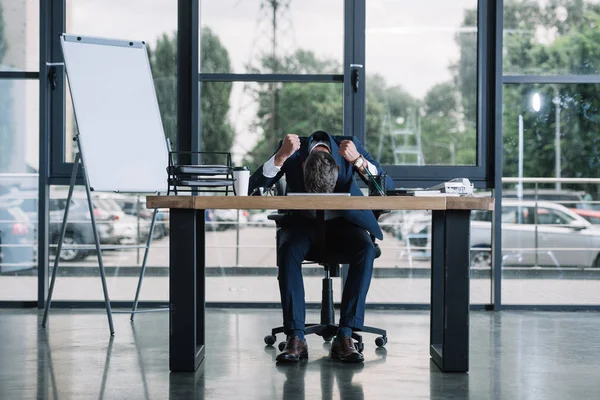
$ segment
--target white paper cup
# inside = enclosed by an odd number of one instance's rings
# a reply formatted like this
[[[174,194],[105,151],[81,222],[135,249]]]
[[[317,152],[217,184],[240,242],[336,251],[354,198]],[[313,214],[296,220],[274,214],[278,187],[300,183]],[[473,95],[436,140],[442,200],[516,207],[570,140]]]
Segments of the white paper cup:
[[[236,196],[247,196],[248,192],[250,172],[248,167],[233,167],[234,188]]]

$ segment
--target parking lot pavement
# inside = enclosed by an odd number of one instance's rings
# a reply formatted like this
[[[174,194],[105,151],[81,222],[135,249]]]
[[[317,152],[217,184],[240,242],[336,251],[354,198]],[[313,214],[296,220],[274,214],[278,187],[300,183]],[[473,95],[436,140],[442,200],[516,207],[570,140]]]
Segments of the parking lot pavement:
[[[247,267],[265,266],[272,267],[276,265],[275,237],[275,227],[246,227],[239,230],[239,240],[237,230],[215,231],[206,231],[206,266],[213,267],[249,266]],[[409,267],[410,262],[406,248],[403,242],[386,233],[383,241],[379,243],[382,249],[382,256],[376,260],[375,267]],[[145,249],[128,249],[116,251],[103,251],[103,261],[105,266],[130,266],[141,265]],[[165,267],[169,265],[169,237],[152,241],[147,265]],[[84,260],[72,263],[64,262],[60,264],[66,266],[72,265],[93,266],[98,266],[97,257],[93,254]],[[413,258],[413,268],[429,268],[429,259],[424,259],[415,251]],[[239,243],[239,250],[238,250],[235,243]]]

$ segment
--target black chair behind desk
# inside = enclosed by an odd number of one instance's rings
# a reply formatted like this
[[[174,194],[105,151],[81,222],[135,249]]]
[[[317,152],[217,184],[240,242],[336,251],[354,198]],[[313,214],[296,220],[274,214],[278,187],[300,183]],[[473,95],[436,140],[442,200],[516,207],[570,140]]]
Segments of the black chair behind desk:
[[[333,298],[332,277],[340,277],[341,268],[339,263],[329,257],[326,250],[319,246],[311,249],[305,258],[304,264],[312,264],[316,263],[324,267],[324,276],[322,286],[321,315],[319,323],[306,323],[305,334],[316,334],[322,337],[326,342],[330,342],[337,332],[339,326],[336,324]],[[365,326],[359,332],[370,333],[380,335],[375,340],[375,344],[379,347],[384,347],[387,342],[387,330],[369,326]],[[272,329],[271,334],[264,337],[264,343],[270,346],[276,343],[276,335],[284,332],[283,325]],[[356,346],[361,353],[365,347],[361,335],[355,331],[351,336],[357,341]],[[285,212],[280,211],[267,217],[277,223],[285,216]],[[317,210],[317,222],[324,225],[324,210]],[[277,194],[285,193],[285,189],[280,186],[275,189]],[[318,230],[323,239],[327,233],[323,227]],[[381,253],[378,245],[376,243],[376,258],[380,257]],[[285,347],[285,341],[279,343],[278,347],[281,352]],[[318,240],[317,243],[324,243],[324,240]],[[279,238],[279,230],[276,237]]]

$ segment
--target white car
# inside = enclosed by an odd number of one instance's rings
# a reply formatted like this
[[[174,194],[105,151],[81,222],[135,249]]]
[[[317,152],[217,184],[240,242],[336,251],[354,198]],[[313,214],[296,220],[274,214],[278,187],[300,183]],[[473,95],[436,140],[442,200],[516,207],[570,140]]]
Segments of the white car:
[[[275,221],[268,219],[268,216],[277,212],[276,210],[265,210],[267,211],[262,211],[251,214],[249,218],[250,226],[262,227],[267,226],[275,226]]]
[[[502,245],[503,265],[508,266],[581,267],[600,267],[600,228],[560,204],[544,201],[502,199]],[[472,215],[470,240],[471,244],[471,267],[491,267],[491,211],[473,211]]]

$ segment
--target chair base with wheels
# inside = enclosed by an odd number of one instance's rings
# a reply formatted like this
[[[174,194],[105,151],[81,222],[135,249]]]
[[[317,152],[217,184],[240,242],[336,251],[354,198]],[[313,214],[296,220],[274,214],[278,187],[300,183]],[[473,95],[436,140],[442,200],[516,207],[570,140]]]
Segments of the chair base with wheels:
[[[333,263],[321,263],[325,270],[325,276],[323,281],[320,324],[306,324],[305,334],[315,334],[323,337],[325,342],[330,342],[336,334],[339,327],[335,322],[335,313],[333,300],[332,281],[331,277],[340,277],[340,265]],[[375,344],[379,347],[384,347],[387,342],[387,334],[386,330],[369,326],[364,326],[359,333],[371,333],[379,335],[375,340]],[[264,341],[266,345],[271,346],[276,343],[276,335],[284,332],[283,325],[272,329],[271,334],[264,337]],[[356,346],[358,351],[362,353],[364,346],[361,334],[353,331],[352,338],[357,341]],[[279,343],[278,347],[281,352],[285,347],[285,341]]]

